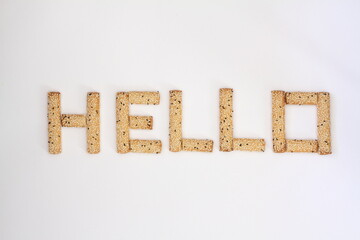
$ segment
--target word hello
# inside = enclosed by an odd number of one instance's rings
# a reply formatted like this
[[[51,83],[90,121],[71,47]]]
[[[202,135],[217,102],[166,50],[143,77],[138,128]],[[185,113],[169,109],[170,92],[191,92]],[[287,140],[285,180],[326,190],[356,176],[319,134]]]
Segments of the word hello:
[[[330,94],[325,92],[294,92],[272,91],[272,121],[273,149],[274,153],[293,152],[305,152],[318,153],[322,155],[331,154],[330,115]],[[129,114],[130,104],[158,105],[160,101],[160,92],[138,91],[130,92],[117,92],[116,97],[116,140],[118,153],[160,153],[162,149],[162,144],[160,140],[130,139],[130,129],[153,129],[153,116],[133,116]],[[100,94],[96,92],[87,93],[87,105],[86,114],[61,114],[61,94],[57,92],[48,92],[48,139],[49,153],[58,154],[62,152],[61,133],[62,127],[85,127],[87,131],[87,153],[95,154],[100,152]],[[265,139],[234,138],[233,131],[233,90],[229,88],[222,88],[219,92],[219,109],[220,115],[219,124],[220,138],[220,151],[226,152],[233,151],[254,151],[265,152]],[[213,141],[206,139],[198,139],[184,138],[182,131],[182,90],[171,90],[169,104],[169,150],[173,152],[186,151],[213,152]],[[286,139],[285,128],[285,104],[308,105],[317,105],[317,120],[318,138],[314,140],[300,140]]]

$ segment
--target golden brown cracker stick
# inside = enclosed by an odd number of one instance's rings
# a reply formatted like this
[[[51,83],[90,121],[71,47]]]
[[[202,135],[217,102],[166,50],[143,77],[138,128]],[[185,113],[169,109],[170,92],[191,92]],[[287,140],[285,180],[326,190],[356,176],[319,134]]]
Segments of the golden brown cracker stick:
[[[317,93],[315,92],[286,92],[286,104],[299,105],[316,105],[317,103]]]
[[[130,116],[130,129],[144,129],[151,130],[153,126],[153,117],[151,116]]]
[[[120,153],[126,153],[130,151],[129,125],[129,94],[126,92],[118,92],[116,96],[116,121],[117,143],[117,152]]]
[[[61,123],[62,127],[86,127],[86,119],[85,115],[81,114],[61,114]]]
[[[263,139],[258,139],[240,138],[234,138],[233,141],[233,146],[234,150],[243,151],[253,151],[264,152],[265,150],[265,140]]]
[[[285,127],[285,92],[283,91],[272,91],[272,126],[273,144],[273,148],[274,152],[279,153],[285,152],[286,150]]]
[[[326,92],[319,92],[318,95],[317,116],[318,139],[319,149],[319,154],[324,155],[333,153],[332,152],[331,147],[331,143],[330,110],[330,94]]]
[[[213,150],[213,142],[212,140],[194,139],[182,139],[182,150],[187,151],[207,152],[212,152]]]
[[[61,96],[59,92],[49,92],[48,95],[48,149],[49,153],[53,154],[57,154],[61,153],[62,149],[61,134],[61,107],[60,96]]]
[[[145,140],[133,139],[135,140],[130,140],[130,151],[136,153],[156,153],[156,154],[160,153],[162,148],[162,144],[160,140]]]
[[[286,144],[287,148],[286,151],[289,152],[309,152],[314,153],[318,151],[318,141],[316,140],[298,140],[294,139],[296,140],[286,140]]]
[[[233,112],[233,89],[227,88],[223,88],[221,89],[220,90],[220,102],[219,106],[220,110],[220,151],[228,152],[233,150],[233,120],[232,116]]]
[[[182,150],[182,91],[178,90],[173,90],[168,93],[170,93],[169,108],[169,150],[173,152],[178,152]]]
[[[87,136],[87,149],[88,153],[95,154],[100,152],[100,94],[97,92],[89,92],[87,96],[87,112],[86,116]]]
[[[154,105],[158,105],[160,102],[160,95],[158,91],[154,92],[144,91],[133,91],[129,92],[129,100],[130,104],[145,104],[150,105],[150,104]]]

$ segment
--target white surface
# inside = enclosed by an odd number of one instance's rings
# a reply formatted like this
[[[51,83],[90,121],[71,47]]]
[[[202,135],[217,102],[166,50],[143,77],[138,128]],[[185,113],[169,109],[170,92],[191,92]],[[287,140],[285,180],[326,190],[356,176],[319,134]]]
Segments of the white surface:
[[[165,1],[24,1],[1,0],[0,5],[0,147],[0,239],[68,240],[73,239],[162,239],[166,240],[203,239],[273,239],[279,240],[342,239],[351,240],[360,239],[360,188],[359,119],[360,6],[358,1]],[[333,154],[328,156],[313,154],[274,154],[271,147],[271,89],[290,91],[327,91],[331,93],[332,111]],[[131,131],[133,137],[162,139],[164,151],[158,155],[136,154],[117,155],[115,143],[115,92],[125,90],[160,90],[162,103],[158,106],[132,106],[131,113],[152,114],[155,120],[154,131]],[[46,93],[53,90],[62,92],[62,108],[64,113],[84,113],[87,91],[101,92],[102,150],[98,155],[86,154],[85,129],[63,129],[63,154],[55,156],[47,153]],[[232,152],[222,153],[218,151],[218,90],[222,87],[233,87],[235,92],[235,136],[240,137],[264,137],[267,143],[265,153]],[[171,88],[184,90],[184,133],[186,137],[209,138],[215,140],[214,153],[172,153],[168,151],[168,92]],[[287,115],[288,137],[316,137],[315,108],[290,106]]]

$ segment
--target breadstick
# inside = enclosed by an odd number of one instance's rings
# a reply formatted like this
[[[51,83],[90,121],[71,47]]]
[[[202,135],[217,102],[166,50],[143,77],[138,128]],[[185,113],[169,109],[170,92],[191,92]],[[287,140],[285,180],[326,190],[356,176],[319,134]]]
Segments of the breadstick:
[[[273,144],[273,148],[274,152],[279,153],[285,152],[286,151],[285,130],[285,92],[283,91],[272,91],[272,126]]]
[[[129,127],[129,94],[126,92],[118,92],[116,98],[116,121],[117,143],[117,152],[120,153],[125,153],[129,152],[130,148]]]
[[[228,152],[233,150],[233,120],[232,116],[233,112],[233,89],[227,88],[223,88],[221,89],[220,90],[220,102],[219,106],[220,110],[220,151]]]
[[[151,130],[153,126],[153,117],[151,116],[130,116],[130,129],[142,129]]]
[[[162,148],[162,144],[160,140],[141,140],[135,139],[137,140],[130,140],[130,151],[136,153],[156,153],[156,154],[160,153]]]
[[[265,150],[265,140],[263,139],[257,139],[239,138],[234,138],[233,141],[233,146],[234,150],[245,151],[253,151],[264,152]]]
[[[100,152],[100,94],[97,92],[89,92],[87,96],[87,112],[86,116],[87,134],[87,149],[88,153],[95,154]]]
[[[81,114],[61,114],[61,123],[62,127],[86,127],[86,119],[85,115]]]
[[[49,153],[53,154],[57,154],[61,153],[62,149],[61,136],[61,109],[60,96],[61,96],[59,92],[49,92],[48,95],[48,149]]]
[[[330,154],[332,153],[331,146],[330,113],[330,94],[326,92],[319,92],[318,95],[317,117],[318,118],[317,122],[318,134],[319,154],[323,155]]]
[[[170,90],[169,117],[169,150],[173,152],[178,152],[182,150],[182,91],[178,90],[172,90],[171,92]]]
[[[158,91],[157,92],[139,91],[133,91],[129,92],[129,103],[132,104],[145,104],[150,105],[150,104],[154,105],[158,105],[160,102],[160,95]]]
[[[318,141],[316,140],[286,140],[287,152],[310,152],[314,153],[318,151]]]
[[[196,139],[182,139],[182,143],[183,145],[182,150],[187,151],[206,152],[212,152],[213,150],[213,142],[212,140]]]
[[[286,104],[299,105],[316,105],[317,103],[317,93],[315,92],[286,92]]]

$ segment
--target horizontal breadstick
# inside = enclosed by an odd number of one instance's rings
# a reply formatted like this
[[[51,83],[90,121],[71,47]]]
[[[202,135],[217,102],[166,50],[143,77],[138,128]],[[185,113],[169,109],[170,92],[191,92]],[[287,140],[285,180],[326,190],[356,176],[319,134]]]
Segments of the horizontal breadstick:
[[[212,140],[194,139],[182,139],[182,150],[184,151],[188,151],[207,152],[212,152],[213,148],[213,142]]]
[[[264,152],[265,150],[265,140],[263,139],[257,139],[239,138],[234,138],[233,141],[233,146],[234,150],[239,151],[253,151]]]
[[[158,91],[154,92],[142,91],[133,91],[129,92],[129,100],[130,104],[145,104],[150,105],[150,104],[154,105],[158,105],[160,102],[160,95]]]
[[[182,91],[178,90],[173,90],[169,92],[170,97],[169,104],[169,150],[173,152],[178,152],[182,150]]]
[[[318,141],[316,140],[286,140],[287,152],[310,152],[314,153],[318,151]]]
[[[95,154],[100,152],[100,94],[97,92],[89,92],[87,96],[87,112],[86,116],[87,134],[87,149],[88,153]]]
[[[61,117],[61,123],[62,127],[86,127],[86,116],[82,114],[62,114]]]
[[[279,153],[285,152],[286,148],[285,133],[285,92],[283,91],[272,91],[272,126],[273,144],[273,148],[274,152]]]
[[[62,148],[61,137],[61,112],[60,93],[58,92],[49,92],[48,95],[48,149],[49,153],[53,154],[57,154],[61,153]]]
[[[160,140],[141,140],[133,139],[135,140],[130,140],[130,151],[136,153],[156,153],[156,154],[160,153],[162,148],[162,144]]]
[[[130,129],[144,129],[151,130],[153,127],[153,117],[151,116],[130,116]]]
[[[223,88],[221,89],[220,90],[220,101],[219,105],[220,113],[220,151],[228,152],[233,150],[233,95],[233,89],[227,88]]]
[[[317,103],[317,93],[315,92],[287,92],[286,95],[286,104],[299,105],[316,105]]]
[[[126,92],[118,92],[116,95],[116,128],[117,138],[116,136],[117,142],[117,152],[120,153],[125,153],[129,152],[130,148],[129,127],[129,94]]]
[[[330,114],[330,94],[326,92],[319,92],[318,95],[317,117],[318,118],[317,122],[318,134],[319,154],[324,155],[333,153],[332,152],[331,147]]]

